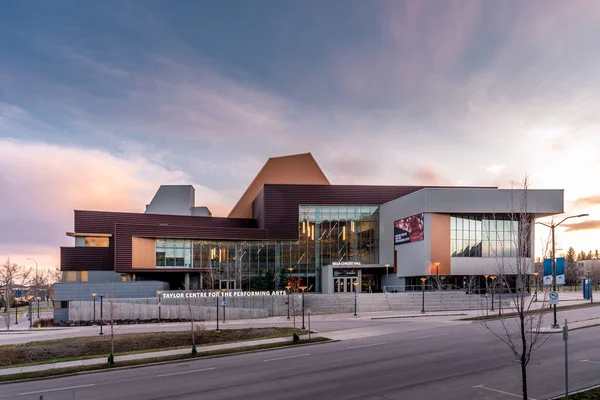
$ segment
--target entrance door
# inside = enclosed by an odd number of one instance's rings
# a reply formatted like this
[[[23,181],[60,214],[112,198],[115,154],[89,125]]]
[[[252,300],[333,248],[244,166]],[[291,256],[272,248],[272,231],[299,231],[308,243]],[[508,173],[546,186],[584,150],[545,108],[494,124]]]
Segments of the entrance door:
[[[358,277],[339,277],[334,279],[334,293],[351,293],[355,291],[353,282],[358,282]],[[356,292],[360,292],[361,291],[357,284]]]

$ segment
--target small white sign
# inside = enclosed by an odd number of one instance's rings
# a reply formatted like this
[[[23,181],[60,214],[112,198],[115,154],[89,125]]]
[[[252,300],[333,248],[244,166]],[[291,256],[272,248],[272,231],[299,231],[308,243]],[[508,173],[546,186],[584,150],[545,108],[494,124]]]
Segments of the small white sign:
[[[307,308],[307,313],[310,314],[311,313],[311,309],[309,308]]]
[[[557,291],[553,291],[549,293],[549,304],[552,305],[558,305],[559,303],[559,294]]]

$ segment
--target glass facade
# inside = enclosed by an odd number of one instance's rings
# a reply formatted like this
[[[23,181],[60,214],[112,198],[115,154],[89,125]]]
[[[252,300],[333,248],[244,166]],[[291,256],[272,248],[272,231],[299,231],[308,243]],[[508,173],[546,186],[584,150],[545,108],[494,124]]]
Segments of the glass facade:
[[[201,269],[203,276],[200,286],[207,289],[218,288],[221,282],[228,282],[227,287],[250,289],[282,289],[286,284],[291,272],[291,277],[299,278],[313,291],[321,291],[321,270],[323,266],[338,263],[351,262],[363,264],[378,264],[379,206],[303,206],[299,206],[298,241],[220,241],[177,239],[156,239],[156,268],[182,268]]]
[[[517,257],[517,248],[519,231],[519,222],[507,217],[497,216],[491,217],[479,215],[472,216],[460,215],[451,215],[451,257],[482,257],[486,258],[505,257]],[[527,246],[525,257],[529,257],[529,246]]]

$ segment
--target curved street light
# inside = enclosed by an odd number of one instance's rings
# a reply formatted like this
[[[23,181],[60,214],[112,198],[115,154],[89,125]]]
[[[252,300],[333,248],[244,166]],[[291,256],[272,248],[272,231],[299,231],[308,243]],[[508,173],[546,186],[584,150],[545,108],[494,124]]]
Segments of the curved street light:
[[[567,220],[572,218],[576,218],[590,216],[586,213],[567,217],[562,220],[557,224],[551,223],[549,224],[541,222],[536,222],[536,224],[540,224],[550,228],[551,229],[552,245],[552,267],[553,287],[553,291],[557,291],[556,278],[556,273],[555,236],[555,228],[560,225]],[[555,303],[553,306],[553,323],[552,328],[559,328],[559,324],[557,322],[557,308]]]

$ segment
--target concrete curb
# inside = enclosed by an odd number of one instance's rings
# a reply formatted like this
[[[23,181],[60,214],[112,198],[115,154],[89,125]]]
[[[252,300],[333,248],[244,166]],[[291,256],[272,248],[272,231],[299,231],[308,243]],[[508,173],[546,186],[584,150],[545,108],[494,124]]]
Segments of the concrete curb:
[[[593,386],[582,389],[575,391],[570,391],[569,394],[570,396],[576,394],[584,392],[598,388],[600,388],[600,384]],[[556,400],[563,399],[564,397],[564,395],[560,395],[558,396],[549,398],[546,400]]]
[[[425,314],[404,315],[394,316],[393,316],[371,317],[371,320],[386,319],[391,319],[412,318],[434,317],[441,317],[458,316],[462,316],[469,315],[465,313],[453,314]]]
[[[135,365],[118,367],[118,366],[108,369],[101,369],[86,371],[67,373],[44,377],[20,379],[8,381],[0,381],[0,386],[10,384],[54,379],[58,378],[82,375],[105,372],[139,368],[158,365],[163,365],[208,359],[219,358],[238,355],[242,353],[252,353],[272,351],[290,347],[291,346],[278,346],[271,348],[248,350],[242,350],[226,354],[204,356],[200,356],[193,358],[187,358],[178,360],[174,360],[151,362]],[[294,347],[300,347],[331,343],[339,342],[342,340],[334,339],[329,339],[329,340],[312,343],[304,343],[296,345],[290,345]],[[287,343],[285,342],[276,342],[273,344],[282,343]],[[103,364],[93,364],[96,365],[105,365]],[[238,349],[243,349],[243,347],[239,347]]]

